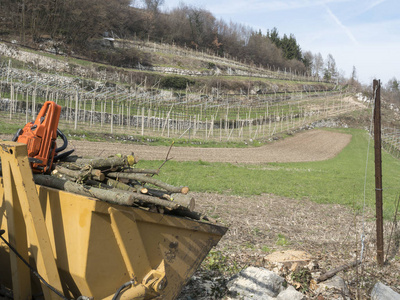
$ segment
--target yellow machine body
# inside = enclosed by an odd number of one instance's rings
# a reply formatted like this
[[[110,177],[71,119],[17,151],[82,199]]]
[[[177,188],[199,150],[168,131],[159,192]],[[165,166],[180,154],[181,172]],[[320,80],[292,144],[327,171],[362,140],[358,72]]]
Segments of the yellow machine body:
[[[131,280],[135,281],[132,286],[123,290],[118,299],[149,299],[159,296],[163,299],[175,299],[184,285],[199,266],[212,247],[216,245],[227,229],[223,227],[178,217],[149,212],[142,209],[115,205],[94,199],[41,186],[34,184],[26,153],[26,145],[10,142],[0,142],[0,153],[2,161],[3,176],[0,180],[0,228],[6,231],[4,235],[37,269],[39,273],[68,297],[76,299],[81,295],[98,299],[112,299],[119,286]],[[35,280],[29,280],[31,276],[27,267],[23,266],[5,244],[0,241],[0,283],[14,290],[14,299],[28,299],[35,290],[41,288],[46,299],[58,299],[43,285],[35,287]]]

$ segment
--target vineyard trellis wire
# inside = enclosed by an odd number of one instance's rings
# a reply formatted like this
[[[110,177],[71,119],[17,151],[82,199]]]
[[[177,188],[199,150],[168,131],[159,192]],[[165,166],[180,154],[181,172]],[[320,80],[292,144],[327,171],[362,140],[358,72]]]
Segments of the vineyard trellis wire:
[[[12,68],[11,63],[3,63],[0,67],[0,110],[9,112],[10,120],[17,114],[25,114],[25,122],[34,119],[43,102],[51,99],[62,106],[61,126],[76,130],[89,130],[95,132],[125,133],[131,135],[156,136],[222,141],[238,141],[270,138],[276,134],[293,130],[321,119],[333,116],[359,108],[359,103],[350,101],[345,91],[318,91],[308,90],[305,86],[302,91],[252,95],[246,94],[235,95],[223,94],[218,91],[205,94],[192,92],[188,86],[183,92],[146,87],[145,83],[130,85],[120,85],[102,81],[93,81],[85,79],[41,72],[32,70],[28,71]]]
[[[185,47],[184,48],[171,44],[160,43],[153,41],[152,42],[134,38],[130,40],[115,39],[113,45],[117,48],[135,48],[147,52],[157,52],[169,55],[174,55],[199,60],[209,64],[222,66],[227,69],[227,75],[232,76],[244,76],[262,78],[269,78],[283,80],[291,80],[313,82],[338,83],[335,81],[327,81],[322,79],[317,76],[306,73],[298,72],[289,68],[281,68],[273,66],[266,66],[252,64],[251,62],[242,61],[225,53],[223,57],[219,56],[213,50],[204,50],[200,51],[196,49]],[[13,56],[20,51],[25,52],[23,49],[16,50],[14,46],[18,45],[27,49],[36,50],[25,45],[10,43],[3,41],[0,45],[0,53]],[[186,70],[189,75],[208,76],[217,74],[221,71],[218,67],[214,70],[200,71],[194,71]],[[139,62],[135,69],[164,72],[166,68],[159,66],[143,66]],[[52,60],[55,69],[64,68],[68,65],[68,61],[58,60]],[[169,67],[168,69],[169,73],[179,73],[183,70]],[[34,60],[40,61],[38,57],[32,53],[28,55],[36,57]],[[48,51],[41,49],[49,54],[53,54],[55,52]],[[71,58],[81,59],[80,57],[68,56]],[[124,75],[118,74],[119,79]],[[73,63],[68,67],[73,68]],[[91,72],[92,77],[95,74]]]
[[[384,127],[383,126],[381,135],[382,139],[382,146],[386,151],[392,155],[397,158],[400,158],[400,129],[394,127],[390,128],[388,127]]]
[[[267,68],[260,65],[248,64],[239,60],[236,58],[224,53],[223,58],[211,50],[199,50],[187,47],[183,48],[172,44],[160,43],[153,41],[146,41],[135,38],[131,40],[114,39],[114,47],[125,48],[135,48],[143,51],[152,52],[160,52],[195,59],[200,59],[209,63],[227,65],[229,76],[246,76],[264,78],[271,78],[283,80],[293,80],[313,82],[321,82],[321,78],[304,73],[293,71],[289,68],[276,68],[274,65]],[[145,70],[151,70],[155,71],[160,68],[154,67],[147,67],[139,64],[138,68]],[[237,68],[234,70],[231,68]]]

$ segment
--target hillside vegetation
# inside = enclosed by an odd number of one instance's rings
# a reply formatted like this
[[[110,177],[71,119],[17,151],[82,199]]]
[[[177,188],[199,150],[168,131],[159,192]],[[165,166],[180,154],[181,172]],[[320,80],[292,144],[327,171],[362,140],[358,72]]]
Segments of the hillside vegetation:
[[[271,94],[283,92],[318,91],[328,91],[335,88],[335,84],[316,81],[315,77],[307,77],[288,70],[271,71],[263,68],[256,67],[225,58],[221,58],[217,56],[169,45],[162,45],[150,42],[118,41],[116,47],[122,46],[137,52],[153,61],[151,66],[144,66],[139,63],[133,68],[123,68],[72,57],[56,55],[45,52],[36,51],[5,43],[0,45],[0,56],[3,66],[7,66],[9,57],[15,59],[11,66],[19,68],[29,68],[36,71],[63,74],[68,74],[78,77],[83,77],[82,80],[95,80],[106,81],[110,84],[139,84],[143,86],[163,89],[184,90],[189,87],[191,91],[199,91],[205,94],[217,91],[222,94],[250,95],[261,94]]]
[[[264,33],[233,22],[227,23],[222,20],[218,20],[207,10],[183,4],[169,11],[161,10],[163,0],[153,0],[143,1],[143,5],[126,0],[107,0],[59,1],[41,0],[37,1],[25,0],[14,1],[2,0],[0,15],[0,39],[8,41],[12,41],[35,48],[49,47],[54,53],[78,54],[98,62],[107,62],[118,67],[134,67],[139,63],[145,66],[151,66],[155,61],[142,52],[122,47],[110,49],[105,46],[116,40],[129,40],[154,41],[214,54],[219,57],[226,57],[255,66],[273,70],[284,70],[310,77],[321,78],[327,81],[338,81],[339,75],[334,58],[329,54],[325,61],[319,53],[315,55],[310,52],[303,52],[294,35],[285,33],[282,37],[276,27]]]

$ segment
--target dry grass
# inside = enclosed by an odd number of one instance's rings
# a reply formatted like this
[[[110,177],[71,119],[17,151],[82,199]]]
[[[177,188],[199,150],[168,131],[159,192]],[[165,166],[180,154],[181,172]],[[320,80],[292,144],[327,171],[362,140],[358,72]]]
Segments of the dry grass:
[[[356,215],[351,208],[335,204],[317,204],[306,199],[297,200],[266,194],[259,196],[245,197],[200,193],[196,193],[197,210],[204,212],[213,217],[223,224],[229,226],[229,230],[217,246],[215,251],[221,251],[222,255],[227,258],[226,264],[235,266],[239,269],[251,265],[272,268],[264,258],[267,254],[275,251],[288,249],[303,250],[311,254],[319,267],[313,274],[315,276],[360,258],[361,234],[364,230],[365,237],[364,260],[361,266],[338,274],[349,284],[352,299],[365,299],[373,286],[378,280],[400,291],[400,276],[398,272],[400,266],[399,249],[392,248],[391,255],[384,267],[377,266],[375,256],[375,223],[373,217],[373,212],[369,211],[365,214],[365,226],[363,227],[363,215]],[[385,225],[385,235],[389,236],[391,225],[389,221]],[[311,288],[307,296],[312,299],[318,295]],[[387,246],[386,239],[385,252]]]

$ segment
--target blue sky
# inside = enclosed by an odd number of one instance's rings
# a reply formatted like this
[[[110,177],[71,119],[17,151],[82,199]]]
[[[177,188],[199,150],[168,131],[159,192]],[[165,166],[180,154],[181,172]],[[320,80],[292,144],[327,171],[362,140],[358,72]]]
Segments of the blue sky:
[[[216,18],[247,25],[256,30],[261,29],[264,33],[276,26],[280,35],[293,33],[304,52],[310,50],[314,54],[320,52],[325,60],[329,53],[335,58],[338,69],[343,72],[346,77],[350,77],[354,65],[356,67],[358,78],[363,84],[370,84],[374,78],[381,79],[383,84],[393,77],[400,79],[400,0],[287,0],[283,1],[267,0],[223,0],[219,1],[211,0],[165,0],[163,8],[172,8],[178,6],[180,2],[209,10]]]

